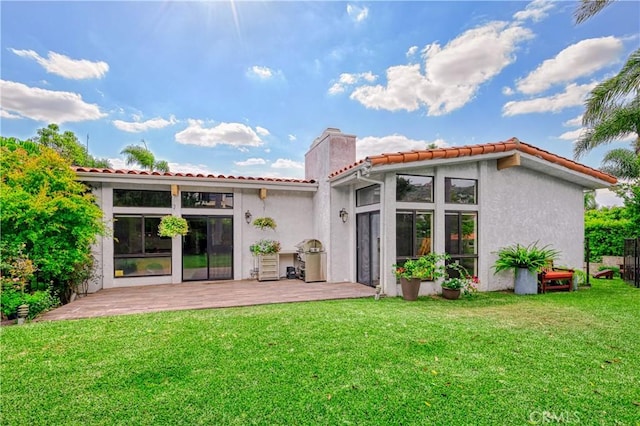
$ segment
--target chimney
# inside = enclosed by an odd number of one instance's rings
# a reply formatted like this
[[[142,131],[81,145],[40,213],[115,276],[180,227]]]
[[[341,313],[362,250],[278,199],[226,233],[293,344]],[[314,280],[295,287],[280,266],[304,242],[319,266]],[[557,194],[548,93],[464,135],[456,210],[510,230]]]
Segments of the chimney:
[[[332,173],[356,162],[356,136],[344,134],[338,128],[327,128],[319,137],[314,140],[305,156],[305,179],[309,180],[324,181]]]

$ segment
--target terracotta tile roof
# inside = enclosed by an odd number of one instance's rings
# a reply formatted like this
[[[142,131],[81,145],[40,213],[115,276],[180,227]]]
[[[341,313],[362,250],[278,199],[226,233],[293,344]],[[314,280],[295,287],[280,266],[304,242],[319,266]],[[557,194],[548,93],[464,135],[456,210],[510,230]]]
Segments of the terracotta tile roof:
[[[424,150],[416,150],[407,152],[387,153],[369,157],[332,173],[329,177],[335,177],[366,162],[374,166],[398,163],[406,163],[425,160],[453,158],[503,152],[516,151],[523,152],[580,173],[602,180],[611,184],[617,183],[617,179],[613,176],[595,169],[522,142],[515,137],[503,142],[456,147],[452,147]]]
[[[130,170],[122,169],[108,169],[102,168],[80,167],[75,166],[71,168],[77,173],[115,174],[120,175],[156,176],[173,177],[179,178],[184,177],[211,179],[240,180],[246,181],[265,182],[299,183],[306,184],[317,182],[314,180],[308,180],[281,178],[230,176],[208,174],[180,173],[153,171]]]

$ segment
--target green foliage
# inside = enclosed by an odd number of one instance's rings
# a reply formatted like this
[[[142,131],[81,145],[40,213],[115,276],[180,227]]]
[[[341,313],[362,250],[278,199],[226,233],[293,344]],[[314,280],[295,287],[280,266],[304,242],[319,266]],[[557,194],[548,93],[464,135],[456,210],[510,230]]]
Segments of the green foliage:
[[[261,218],[256,218],[253,222],[253,226],[262,230],[267,229],[276,229],[277,226],[275,220],[270,217],[259,217]]]
[[[615,189],[616,194],[623,199],[625,208],[624,216],[629,220],[629,231],[626,238],[640,237],[640,178],[630,183],[619,184]]]
[[[279,241],[267,239],[261,239],[255,243],[250,246],[250,250],[252,254],[256,255],[277,253],[281,250],[281,246]]]
[[[526,246],[517,244],[501,248],[497,253],[498,257],[494,265],[495,273],[510,269],[525,268],[534,272],[547,265],[549,261],[556,260],[559,255],[559,251],[553,249],[548,245],[541,247],[537,247],[537,241]]]
[[[619,207],[605,207],[600,209],[587,211],[585,213],[585,236],[588,240],[590,252],[590,261],[599,261],[603,255],[618,256],[622,256],[624,248],[624,238],[631,238],[631,223],[627,218],[627,213],[625,208]]]
[[[2,288],[2,293],[0,296],[0,310],[3,316],[11,319],[16,317],[19,306],[25,304],[29,306],[29,313],[27,318],[32,319],[40,314],[49,310],[54,307],[58,306],[60,302],[58,298],[52,295],[51,291],[47,290],[39,290],[32,293],[25,293],[10,284],[8,285],[3,283]]]
[[[71,165],[102,168],[110,168],[111,166],[107,159],[97,159],[89,154],[85,145],[81,144],[74,133],[70,131],[60,132],[59,126],[55,124],[50,124],[45,128],[37,129],[37,136],[30,140],[36,144],[50,148],[57,152],[60,156],[69,161]]]
[[[450,259],[450,255],[433,252],[415,259],[409,259],[400,264],[394,264],[393,266],[396,277],[409,279],[414,278],[419,278],[422,280],[435,280],[444,277],[446,274],[446,268],[445,261]]]
[[[102,211],[95,203],[95,199],[86,186],[78,181],[68,162],[53,150],[30,141],[26,142],[0,137],[0,152],[3,160],[0,164],[0,199],[2,208],[0,223],[5,248],[18,247],[24,244],[24,250],[36,267],[35,281],[45,283],[52,283],[52,288],[63,301],[67,300],[86,274],[87,265],[92,265],[91,246],[96,240],[96,236],[104,233],[105,229],[102,220]]]
[[[186,235],[188,232],[188,222],[183,218],[170,215],[161,218],[158,231],[158,235],[162,237],[172,237],[180,235]]]

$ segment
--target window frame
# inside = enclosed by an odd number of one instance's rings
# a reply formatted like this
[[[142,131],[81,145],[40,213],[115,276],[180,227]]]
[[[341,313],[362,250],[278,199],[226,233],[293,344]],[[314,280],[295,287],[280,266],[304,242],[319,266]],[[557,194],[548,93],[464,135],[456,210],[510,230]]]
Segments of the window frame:
[[[199,191],[181,191],[180,198],[180,202],[181,208],[190,209],[205,209],[228,210],[232,210],[234,207],[234,193],[232,192]],[[220,196],[220,201],[214,200],[215,204],[213,205],[185,205],[185,198],[186,194],[206,194],[214,196]],[[225,202],[225,206],[217,206],[217,204],[222,204],[222,198],[232,201],[230,205]]]
[[[446,204],[469,205],[478,205],[478,179],[468,178],[445,177],[444,182],[444,199]],[[473,198],[473,202],[467,202],[453,201],[451,198],[451,190],[453,187],[452,182],[453,180],[474,182],[473,188],[474,190]]]
[[[430,215],[430,238],[430,242],[427,254],[433,251],[433,242],[434,222],[435,210],[411,209],[398,209],[396,212],[396,251],[395,255],[397,264],[400,264],[409,259],[416,259],[420,257],[417,241],[417,215]],[[407,215],[411,215],[412,220],[411,235],[412,235],[411,242],[411,256],[399,255],[398,250],[398,245],[397,241],[398,237],[398,216],[402,214]]]
[[[452,258],[446,263],[457,263],[464,260],[474,260],[474,266],[472,271],[466,270],[472,275],[477,275],[479,254],[478,249],[479,246],[478,241],[479,231],[478,233],[479,217],[478,211],[464,210],[445,210],[445,227],[444,231],[445,237],[445,252]],[[449,239],[447,232],[447,216],[453,216],[453,215],[457,216],[457,225],[458,233],[459,235],[463,225],[463,215],[474,215],[475,217],[474,223],[475,223],[473,245],[474,253],[472,254],[465,254],[463,248],[464,242],[464,238],[458,238],[457,249],[458,253],[452,254],[446,250],[446,246]]]
[[[356,190],[356,207],[363,207],[373,205],[380,204],[381,200],[381,184],[373,184]],[[360,194],[366,194],[370,190],[372,194],[371,198],[374,200],[372,202],[364,203],[360,203]],[[377,188],[377,198],[375,192]]]
[[[120,208],[172,208],[172,196],[170,190],[157,190],[137,189],[115,188],[113,190],[113,199],[112,201],[113,207]],[[125,192],[136,193],[140,193],[141,200],[141,204],[124,204],[118,203],[120,195],[119,194]],[[165,205],[161,205],[147,204],[144,196],[152,194],[152,193],[159,194],[168,195],[167,204]]]
[[[434,203],[435,183],[435,176],[431,175],[408,174],[396,173],[396,181],[395,198],[396,202],[401,203]],[[408,177],[409,178],[413,177],[420,178],[426,178],[430,179],[431,183],[431,188],[428,199],[413,200],[399,199],[398,188],[398,178]]]

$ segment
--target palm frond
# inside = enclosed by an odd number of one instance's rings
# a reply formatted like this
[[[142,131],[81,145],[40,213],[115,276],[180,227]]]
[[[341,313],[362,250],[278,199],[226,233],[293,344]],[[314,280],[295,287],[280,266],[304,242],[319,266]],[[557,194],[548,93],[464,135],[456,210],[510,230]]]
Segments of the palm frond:
[[[593,127],[584,132],[578,141],[574,144],[574,157],[578,159],[595,147],[613,142],[624,138],[632,134],[638,134],[640,127],[640,103],[637,98],[635,101],[626,105],[618,106],[612,109]],[[638,143],[636,140],[635,147]]]
[[[629,149],[620,148],[609,151],[603,158],[601,170],[602,170],[619,178],[626,179],[634,179],[640,177],[640,155]]]
[[[168,162],[163,160],[162,160],[154,163],[153,168],[153,170],[155,170],[163,172],[168,172],[170,171]]]
[[[575,24],[579,24],[587,20],[601,11],[605,7],[610,4],[614,0],[582,0],[574,13]]]
[[[129,145],[120,152],[125,155],[125,160],[127,165],[136,164],[145,169],[152,170],[155,162],[155,158],[153,154],[147,149],[143,147],[135,145]]]

